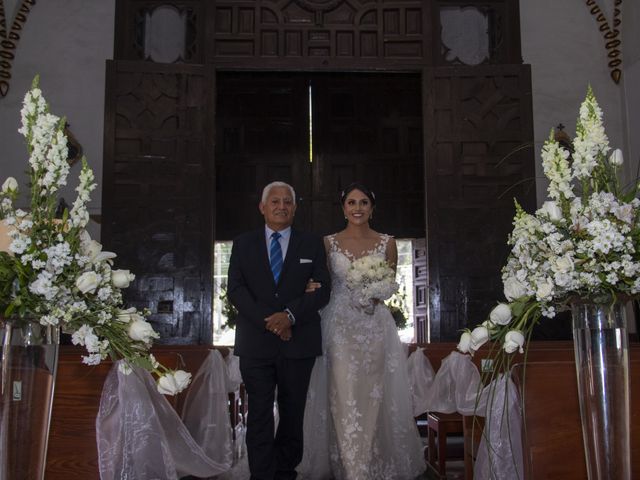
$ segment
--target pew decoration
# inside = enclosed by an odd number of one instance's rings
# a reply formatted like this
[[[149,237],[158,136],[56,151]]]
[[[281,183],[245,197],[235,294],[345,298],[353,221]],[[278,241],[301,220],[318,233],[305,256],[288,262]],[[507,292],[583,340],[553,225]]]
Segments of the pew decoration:
[[[472,416],[486,417],[485,425],[477,450],[473,478],[478,480],[501,479],[523,479],[524,463],[521,440],[521,423],[520,404],[515,386],[507,374],[496,375],[488,385],[483,384],[482,376],[470,356],[454,351],[446,356],[435,374],[428,357],[429,351],[428,345],[426,349],[418,348],[409,356],[408,365],[415,417],[431,411],[447,414],[456,412],[464,416]],[[481,426],[475,425],[478,430],[482,430]]]
[[[239,383],[230,376],[230,368],[217,350],[211,350],[197,372],[184,400],[180,416],[164,396],[159,393],[149,372],[134,366],[134,375],[124,375],[122,369],[114,365],[104,384],[96,426],[100,479],[107,480],[134,478],[140,480],[150,480],[158,478],[182,478],[186,476],[209,478],[228,472],[238,461],[237,444],[244,441],[243,435],[234,438],[229,416],[228,394],[239,387]]]
[[[502,272],[506,301],[499,303],[481,325],[462,333],[457,349],[472,354],[482,345],[491,339],[501,346],[493,352],[495,372],[509,371],[513,352],[523,352],[534,328],[541,316],[552,318],[560,311],[572,308],[574,340],[589,478],[630,478],[629,401],[627,392],[629,383],[626,324],[623,304],[640,293],[640,204],[637,181],[625,189],[618,178],[623,161],[622,152],[618,149],[611,151],[602,120],[602,112],[590,87],[580,109],[572,153],[557,142],[552,132],[542,149],[542,166],[549,183],[548,200],[533,214],[527,213],[517,202],[513,230],[507,241],[512,249]],[[603,412],[598,417],[590,414],[595,411]],[[588,394],[594,388],[599,394]]]
[[[130,373],[133,368],[142,368],[156,375],[158,392],[176,394],[189,384],[190,374],[180,370],[173,371],[160,364],[149,352],[153,340],[159,336],[145,318],[147,312],[124,307],[122,292],[136,278],[129,270],[112,268],[116,253],[104,251],[99,243],[91,238],[86,229],[89,219],[87,205],[96,186],[93,173],[84,157],[79,175],[76,198],[71,208],[59,212],[60,190],[66,186],[70,170],[68,160],[68,143],[64,130],[66,121],[52,114],[39,86],[37,75],[24,99],[19,132],[25,137],[29,156],[28,170],[30,190],[28,197],[20,194],[17,179],[10,177],[3,181],[0,193],[0,332],[2,341],[0,394],[0,449],[3,453],[0,468],[11,478],[42,478],[51,403],[55,378],[60,330],[71,335],[72,343],[86,347],[87,354],[82,357],[82,363],[95,366],[108,357],[120,360],[122,374]],[[17,205],[30,201],[30,209],[24,210]]]

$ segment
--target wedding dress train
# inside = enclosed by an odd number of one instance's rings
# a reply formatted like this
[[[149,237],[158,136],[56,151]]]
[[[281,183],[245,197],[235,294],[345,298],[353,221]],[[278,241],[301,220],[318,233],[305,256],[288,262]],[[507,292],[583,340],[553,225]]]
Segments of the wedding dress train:
[[[407,354],[399,339],[392,315],[384,304],[378,304],[371,315],[352,305],[350,293],[345,284],[346,274],[355,256],[339,247],[334,235],[328,237],[329,245],[328,260],[332,278],[331,300],[321,313],[324,355],[318,358],[312,373],[305,412],[304,457],[298,469],[302,480],[411,480],[425,471],[425,465],[422,446],[414,420],[407,369]],[[382,235],[379,244],[366,254],[384,258],[389,236]]]

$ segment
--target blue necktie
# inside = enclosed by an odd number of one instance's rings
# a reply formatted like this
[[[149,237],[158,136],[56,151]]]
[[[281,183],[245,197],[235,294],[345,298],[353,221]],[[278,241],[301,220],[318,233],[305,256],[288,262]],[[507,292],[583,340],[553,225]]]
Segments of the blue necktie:
[[[270,265],[273,276],[277,284],[281,273],[283,264],[282,251],[279,239],[281,236],[281,234],[277,232],[273,232],[271,236],[270,251]]]

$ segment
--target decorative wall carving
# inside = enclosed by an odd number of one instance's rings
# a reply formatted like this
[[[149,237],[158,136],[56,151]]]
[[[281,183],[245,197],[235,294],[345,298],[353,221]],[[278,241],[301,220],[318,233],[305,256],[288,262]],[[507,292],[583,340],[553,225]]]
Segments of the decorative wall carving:
[[[27,20],[27,16],[36,2],[35,0],[23,0],[20,2],[12,22],[8,26],[5,9],[4,0],[0,0],[0,97],[5,97],[8,93],[10,84],[12,63],[15,57],[15,53],[20,37],[20,33]]]

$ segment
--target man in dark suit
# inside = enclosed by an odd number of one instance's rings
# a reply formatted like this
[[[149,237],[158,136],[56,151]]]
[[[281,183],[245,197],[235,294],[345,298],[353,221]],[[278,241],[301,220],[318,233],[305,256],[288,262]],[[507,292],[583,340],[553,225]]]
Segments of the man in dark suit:
[[[328,303],[330,292],[330,281],[322,239],[317,236],[291,229],[296,208],[295,193],[291,186],[282,182],[273,182],[265,187],[259,207],[265,219],[265,228],[241,235],[234,240],[228,274],[228,297],[239,313],[236,324],[236,337],[234,353],[240,357],[240,369],[248,396],[247,445],[251,480],[287,480],[296,478],[295,469],[302,459],[303,447],[303,417],[310,376],[316,357],[322,354],[319,309]],[[273,407],[276,389],[279,415],[279,423],[274,439],[274,422]],[[311,292],[304,292],[310,279],[322,286]]]

